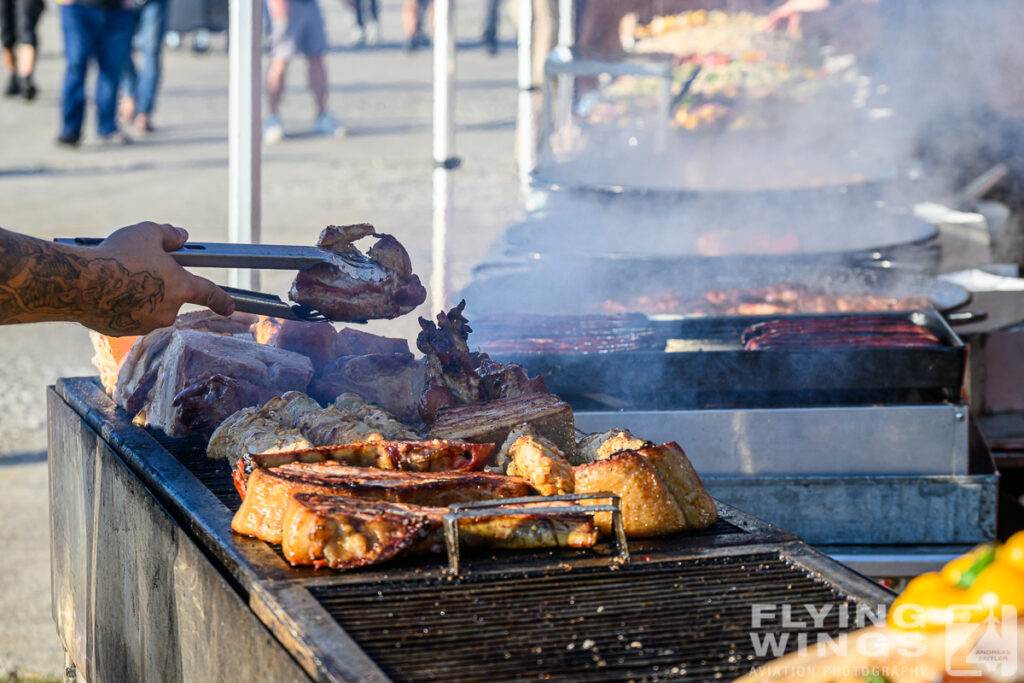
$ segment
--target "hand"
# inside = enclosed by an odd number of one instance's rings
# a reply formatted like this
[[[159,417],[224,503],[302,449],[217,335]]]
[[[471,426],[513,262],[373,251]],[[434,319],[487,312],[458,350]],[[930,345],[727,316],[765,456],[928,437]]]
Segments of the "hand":
[[[188,233],[183,229],[151,222],[144,222],[115,231],[97,247],[78,250],[78,255],[89,261],[89,272],[105,267],[110,271],[102,273],[108,290],[99,296],[99,309],[93,313],[85,312],[90,318],[81,322],[92,329],[109,334],[138,334],[173,324],[179,309],[185,303],[200,304],[225,317],[234,311],[234,303],[226,293],[210,281],[186,271],[167,252],[179,249],[188,240]],[[116,262],[121,268],[113,267],[106,259]]]
[[[801,19],[803,13],[821,11],[828,8],[830,4],[829,0],[788,0],[768,14],[768,23],[765,30],[772,30],[777,28],[785,21],[787,25],[786,30],[791,36],[799,33]]]

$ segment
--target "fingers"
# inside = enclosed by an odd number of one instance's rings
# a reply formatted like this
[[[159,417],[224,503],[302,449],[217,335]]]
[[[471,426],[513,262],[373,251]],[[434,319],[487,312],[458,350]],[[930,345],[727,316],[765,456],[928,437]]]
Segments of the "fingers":
[[[193,292],[188,302],[208,307],[217,314],[224,316],[230,316],[234,311],[234,303],[230,296],[211,281],[197,276],[193,276]]]
[[[172,226],[168,224],[157,225],[161,235],[161,245],[165,251],[174,251],[181,248],[188,239],[188,234],[186,230]]]

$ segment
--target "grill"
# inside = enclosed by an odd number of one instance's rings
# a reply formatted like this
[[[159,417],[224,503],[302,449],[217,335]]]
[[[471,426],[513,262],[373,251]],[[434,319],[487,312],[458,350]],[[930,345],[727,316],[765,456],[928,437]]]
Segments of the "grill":
[[[70,655],[89,681],[182,678],[438,681],[573,680],[733,679],[782,651],[757,651],[751,636],[751,605],[758,603],[860,608],[875,612],[890,601],[890,592],[808,547],[793,536],[723,504],[718,525],[702,532],[630,542],[632,564],[616,565],[612,543],[592,551],[466,552],[461,576],[447,575],[443,556],[410,557],[391,564],[344,573],[288,567],[275,547],[231,534],[230,519],[239,502],[225,464],[206,460],[201,443],[164,438],[133,426],[92,379],[61,380],[50,395],[51,495],[55,619]],[[820,627],[772,623],[759,631],[782,639],[783,651],[797,648],[799,633],[833,635],[856,626],[833,617]]]

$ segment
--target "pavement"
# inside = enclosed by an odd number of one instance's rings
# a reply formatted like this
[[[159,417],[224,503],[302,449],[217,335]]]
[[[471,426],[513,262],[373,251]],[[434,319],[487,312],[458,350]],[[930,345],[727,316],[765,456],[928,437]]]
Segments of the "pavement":
[[[105,146],[96,141],[94,110],[88,110],[84,143],[76,149],[57,148],[59,90],[63,67],[57,6],[51,2],[41,22],[42,49],[37,78],[41,93],[34,103],[0,99],[0,226],[44,238],[60,236],[103,236],[121,226],[149,219],[188,227],[194,240],[227,240],[227,156],[228,64],[223,34],[214,34],[211,51],[200,55],[187,48],[165,50],[164,79],[154,119],[157,132],[128,146]],[[382,44],[359,51],[346,47],[352,20],[341,3],[322,0],[332,50],[327,60],[332,109],[350,130],[343,140],[312,135],[314,113],[302,63],[292,64],[282,116],[288,138],[263,150],[263,242],[311,243],[324,225],[367,221],[396,236],[408,247],[415,267],[425,284],[430,282],[432,178],[431,145],[431,51],[407,53],[400,47],[400,0],[381,2]],[[51,324],[0,327],[4,362],[0,363],[0,450],[0,606],[0,681],[57,679],[63,672],[63,653],[50,612],[45,387],[61,376],[94,375],[87,332],[76,324]],[[515,70],[512,28],[505,20],[502,51],[492,58],[478,44],[485,2],[458,5],[457,152],[464,164],[455,174],[456,221],[449,239],[449,276],[454,290],[464,284],[502,227],[515,218],[519,204],[514,162]],[[369,324],[367,330],[414,338],[417,315],[430,315],[427,306],[397,321]],[[280,294],[286,292],[290,273],[266,273],[262,289]]]

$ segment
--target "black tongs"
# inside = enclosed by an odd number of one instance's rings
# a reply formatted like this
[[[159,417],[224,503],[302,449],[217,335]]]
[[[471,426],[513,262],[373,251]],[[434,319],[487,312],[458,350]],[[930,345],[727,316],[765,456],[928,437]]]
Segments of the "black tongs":
[[[358,253],[342,254],[317,247],[282,245],[186,242],[179,250],[169,252],[181,266],[285,270],[300,270],[322,263],[330,263],[354,277],[369,281],[379,280],[382,272],[375,262]],[[221,286],[235,303],[236,311],[292,320],[323,322],[330,319],[315,309],[301,304],[289,304],[276,295],[255,291]],[[102,238],[78,238],[55,238],[56,243],[69,246],[94,247],[103,242]],[[346,321],[360,323],[367,321]]]

